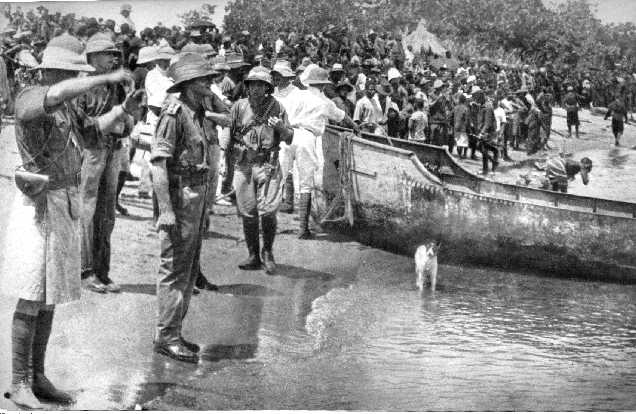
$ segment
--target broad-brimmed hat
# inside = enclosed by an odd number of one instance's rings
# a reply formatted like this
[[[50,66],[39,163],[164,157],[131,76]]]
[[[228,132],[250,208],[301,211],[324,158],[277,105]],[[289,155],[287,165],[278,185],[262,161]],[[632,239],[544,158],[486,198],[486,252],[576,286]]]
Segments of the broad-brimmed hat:
[[[137,62],[138,65],[145,64],[157,60],[157,48],[153,46],[147,46],[141,48],[138,53],[138,57]]]
[[[474,95],[480,93],[484,93],[484,91],[477,85],[473,85],[471,91],[471,95]]]
[[[105,33],[99,32],[89,38],[86,45],[85,54],[87,55],[95,53],[121,53],[112,40],[110,36]]]
[[[200,52],[203,56],[208,58],[214,56],[216,56],[218,53],[215,48],[211,45],[206,43],[199,45],[200,51]]]
[[[87,64],[86,58],[83,52],[83,46],[78,39],[66,33],[52,39],[47,45],[43,52],[41,64],[32,69],[54,69],[81,72],[94,72],[95,68]]]
[[[390,82],[393,79],[401,78],[402,76],[398,69],[394,67],[392,67],[388,69],[387,77]]]
[[[329,79],[329,75],[328,71],[322,68],[316,64],[311,64],[304,70],[300,78],[301,82],[306,85],[311,86],[324,85],[333,83]]]
[[[393,93],[393,89],[391,85],[387,82],[383,81],[375,87],[376,91],[379,95],[386,96],[392,95]]]
[[[194,43],[189,43],[187,44],[181,48],[180,53],[199,53],[199,45],[198,45]]]
[[[438,89],[444,87],[445,85],[443,81],[439,79],[436,79],[433,84],[433,88],[436,89]]]
[[[231,52],[233,53],[226,53],[226,64],[232,69],[236,69],[247,66],[251,66],[251,65],[245,62],[244,59],[243,55],[239,53]]]
[[[336,91],[340,89],[345,88],[350,92],[354,90],[354,86],[346,79],[344,79],[336,84],[335,89]]]
[[[338,63],[334,63],[331,69],[331,72],[344,72],[344,68],[342,64]]]
[[[22,66],[29,68],[36,68],[38,65],[38,61],[28,49],[24,49],[19,51],[16,55],[16,61]]]
[[[279,74],[284,78],[294,78],[296,75],[292,69],[291,70],[291,66],[289,62],[285,60],[277,60],[272,69],[271,72],[275,72]]]
[[[168,45],[162,45],[156,48],[156,50],[157,56],[155,60],[171,60],[176,54],[175,50],[170,46]]]
[[[217,75],[219,75],[204,58],[198,54],[192,53],[188,53],[181,56],[179,60],[170,67],[169,71],[173,77],[174,84],[167,89],[167,93],[175,93],[180,91],[183,83],[199,78],[204,78]]]
[[[248,84],[251,82],[263,82],[273,87],[273,83],[270,70],[262,66],[257,66],[252,68],[245,79],[245,83]]]
[[[213,65],[213,69],[220,72],[221,71],[228,71],[231,69],[230,68],[227,64],[224,56],[217,56],[212,59],[210,63]]]
[[[469,75],[467,78],[467,83],[473,82],[477,82],[475,81],[477,80],[475,75]]]

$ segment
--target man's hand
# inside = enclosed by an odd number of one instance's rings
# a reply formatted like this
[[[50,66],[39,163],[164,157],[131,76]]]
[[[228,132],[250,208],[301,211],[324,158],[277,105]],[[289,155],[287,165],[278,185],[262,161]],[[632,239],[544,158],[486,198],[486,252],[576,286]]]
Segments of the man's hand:
[[[128,86],[133,85],[130,90],[134,89],[134,79],[130,71],[125,69],[121,68],[106,75],[109,83],[124,83],[128,85]]]
[[[278,117],[273,116],[268,118],[268,125],[273,128],[278,129],[284,128],[284,124],[282,120]]]
[[[171,233],[174,228],[176,223],[176,219],[173,211],[168,211],[160,213],[157,222],[157,226],[160,231],[162,230]]]
[[[145,98],[146,96],[144,90],[140,89],[128,94],[122,104],[123,109],[127,114],[132,115],[136,114],[140,112],[140,108],[144,105]]]

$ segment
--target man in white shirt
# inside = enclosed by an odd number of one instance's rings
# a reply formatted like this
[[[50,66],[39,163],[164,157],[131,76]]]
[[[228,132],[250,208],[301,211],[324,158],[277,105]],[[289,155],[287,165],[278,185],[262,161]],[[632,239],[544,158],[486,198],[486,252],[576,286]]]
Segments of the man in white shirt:
[[[300,89],[291,83],[295,79],[296,75],[291,69],[289,62],[282,60],[278,60],[271,71],[273,81],[276,86],[273,95],[276,100],[280,102],[288,113],[294,108],[293,93],[300,90]],[[286,213],[293,213],[294,191],[293,175],[291,169],[293,158],[293,153],[289,145],[281,141],[280,146],[279,160],[283,160],[287,157],[292,157],[292,162],[289,162],[289,169],[283,171],[285,178],[283,201],[279,210]]]
[[[136,32],[136,28],[134,23],[130,17],[132,6],[129,4],[123,4],[120,10],[120,14],[117,19],[116,23],[115,32],[117,34],[121,33],[121,27],[124,23],[128,25],[131,32]]]
[[[276,55],[280,54],[280,53],[282,49],[285,45],[285,43],[283,39],[284,35],[284,33],[280,33],[278,38],[275,42],[275,51]]]
[[[372,78],[365,84],[365,95],[356,102],[356,106],[354,112],[353,119],[360,127],[365,132],[375,133],[377,127],[382,120],[382,111],[378,101],[373,100],[375,93],[375,84]]]
[[[286,89],[279,88],[277,98],[283,105],[288,114],[289,122],[294,131],[293,143],[285,149],[281,148],[279,158],[282,172],[289,171],[295,159],[298,172],[300,230],[298,235],[299,239],[308,239],[312,237],[308,224],[311,207],[311,193],[315,186],[315,176],[322,162],[322,137],[328,121],[345,122],[349,127],[357,129],[356,125],[347,117],[345,112],[337,107],[335,103],[324,95],[321,89],[330,84],[328,71],[315,64],[310,64],[301,75],[300,79],[303,84],[307,86],[307,90],[295,90],[282,97]],[[283,71],[279,67],[275,67],[274,71]],[[291,68],[287,75],[291,77]]]

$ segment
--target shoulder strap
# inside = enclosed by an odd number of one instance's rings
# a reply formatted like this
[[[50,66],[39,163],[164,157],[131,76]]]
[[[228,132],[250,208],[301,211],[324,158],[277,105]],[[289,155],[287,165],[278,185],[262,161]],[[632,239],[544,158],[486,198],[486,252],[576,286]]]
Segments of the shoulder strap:
[[[181,104],[178,102],[172,102],[167,106],[166,111],[166,113],[169,115],[174,116],[177,114],[181,107]]]

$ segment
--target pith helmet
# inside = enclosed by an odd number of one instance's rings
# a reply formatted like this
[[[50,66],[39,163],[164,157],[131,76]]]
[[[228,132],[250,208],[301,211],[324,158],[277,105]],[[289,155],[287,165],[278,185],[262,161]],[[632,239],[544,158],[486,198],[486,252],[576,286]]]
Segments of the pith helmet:
[[[289,62],[285,60],[278,60],[275,64],[272,70],[272,72],[276,72],[280,74],[282,77],[287,78],[292,78],[296,76],[296,75],[291,68],[291,66]]]
[[[328,78],[328,71],[322,68],[315,64],[311,64],[304,70],[300,78],[301,81],[306,85],[323,85],[332,83]]]
[[[260,81],[265,83],[273,87],[273,83],[271,75],[270,70],[262,66],[258,66],[251,69],[246,78],[245,81],[247,83],[254,81]]]
[[[109,35],[99,32],[90,37],[87,42],[85,51],[86,55],[94,53],[120,53],[120,50],[116,46]]]
[[[192,53],[188,53],[181,56],[179,60],[170,67],[169,72],[171,73],[174,83],[171,87],[167,89],[167,93],[175,93],[180,91],[183,84],[188,81],[199,78],[203,78],[216,75],[218,74],[206,60],[200,55]]]
[[[138,57],[137,64],[143,64],[151,62],[157,59],[157,51],[156,47],[152,46],[148,46],[141,48],[139,51],[139,55]]]
[[[43,52],[42,61],[35,69],[54,69],[83,72],[92,72],[96,69],[87,64],[85,56],[83,54],[83,46],[77,38],[65,33],[52,39],[47,45]]]

